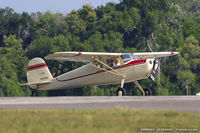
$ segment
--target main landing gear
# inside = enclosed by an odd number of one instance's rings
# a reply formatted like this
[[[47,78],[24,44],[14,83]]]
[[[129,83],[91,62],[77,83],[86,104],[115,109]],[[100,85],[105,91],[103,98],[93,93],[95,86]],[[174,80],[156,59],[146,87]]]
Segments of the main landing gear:
[[[123,87],[125,82],[125,79],[122,79],[121,82],[121,87],[116,91],[116,95],[119,96],[126,96],[126,91]]]
[[[116,95],[119,96],[126,96],[126,90],[124,88],[120,88],[116,91]]]
[[[145,97],[146,96],[152,96],[152,90],[149,88],[144,88]]]
[[[134,80],[135,85],[139,88],[142,93],[143,96],[151,96],[152,94],[152,92],[150,88],[147,88],[143,89],[136,80],[135,82]],[[124,80],[125,82],[124,78],[121,82],[121,87],[116,91],[116,95],[119,96],[126,96],[126,90],[123,88],[124,84]]]
[[[150,88],[147,88],[143,89],[136,80],[135,82],[134,80],[135,85],[139,88],[142,93],[143,96],[151,96],[152,94],[152,92]]]

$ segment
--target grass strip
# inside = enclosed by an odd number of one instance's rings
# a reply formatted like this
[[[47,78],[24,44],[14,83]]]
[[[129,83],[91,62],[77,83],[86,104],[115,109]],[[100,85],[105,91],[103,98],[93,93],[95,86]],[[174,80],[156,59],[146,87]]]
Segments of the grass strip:
[[[115,109],[91,110],[50,110],[28,109],[12,109],[0,110],[0,133],[127,133],[142,132],[146,130],[146,129],[158,132],[163,132],[163,129],[173,129],[173,132],[178,132],[177,128],[178,129],[198,129],[200,133],[200,113],[182,112],[169,111],[163,110],[159,111],[155,110],[133,110],[117,108]]]

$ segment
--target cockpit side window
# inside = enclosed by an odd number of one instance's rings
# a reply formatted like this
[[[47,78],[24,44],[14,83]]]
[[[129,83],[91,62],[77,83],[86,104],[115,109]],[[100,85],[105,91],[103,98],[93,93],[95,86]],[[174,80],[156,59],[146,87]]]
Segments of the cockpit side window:
[[[137,60],[136,55],[135,57],[133,53],[125,53],[121,55],[121,57],[124,62],[124,63],[128,62],[132,60]]]
[[[93,65],[94,65],[99,68],[109,68],[105,65],[111,66],[109,67],[113,67],[121,65],[122,62],[120,58],[119,57],[115,58],[108,58],[102,57],[104,58],[98,58],[98,60],[102,62],[103,63],[101,63],[97,61],[93,61]]]
[[[133,60],[137,60],[137,57],[132,53],[130,53],[130,55]]]

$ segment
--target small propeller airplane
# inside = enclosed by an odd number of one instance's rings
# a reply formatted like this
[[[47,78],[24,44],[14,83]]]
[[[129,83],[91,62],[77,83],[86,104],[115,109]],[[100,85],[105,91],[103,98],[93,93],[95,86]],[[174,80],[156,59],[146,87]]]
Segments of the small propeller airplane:
[[[51,54],[43,58],[47,60],[53,60],[74,61],[88,63],[88,64],[53,78],[44,60],[40,58],[35,58],[30,61],[28,65],[27,72],[27,81],[29,82],[21,85],[28,85],[32,90],[32,96],[34,95],[35,91],[40,90],[53,90],[60,89],[75,88],[87,86],[103,85],[116,84],[121,84],[121,86],[116,92],[116,96],[126,96],[126,91],[124,88],[124,83],[134,82],[137,87],[141,90],[143,96],[151,95],[151,91],[148,89],[144,89],[139,85],[138,80],[145,79],[149,77],[154,81],[155,72],[158,66],[158,62],[156,58],[172,56],[178,54],[178,52],[155,52],[133,53],[114,53],[92,52],[56,52],[58,53]]]

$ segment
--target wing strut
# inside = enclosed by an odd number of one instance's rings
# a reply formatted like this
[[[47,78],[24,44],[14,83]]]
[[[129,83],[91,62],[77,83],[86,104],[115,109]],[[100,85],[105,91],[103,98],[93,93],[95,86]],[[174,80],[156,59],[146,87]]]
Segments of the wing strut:
[[[124,80],[125,78],[125,76],[119,72],[115,70],[111,67],[101,61],[96,58],[93,58],[94,60],[107,67],[108,69],[101,68],[94,66],[96,65],[90,64],[94,67],[102,70],[106,70],[105,71],[118,76],[123,77]],[[107,70],[109,69],[112,71]]]
[[[135,85],[140,89],[143,94],[144,97],[145,95],[145,93],[143,89],[139,84],[138,81],[134,81]]]

